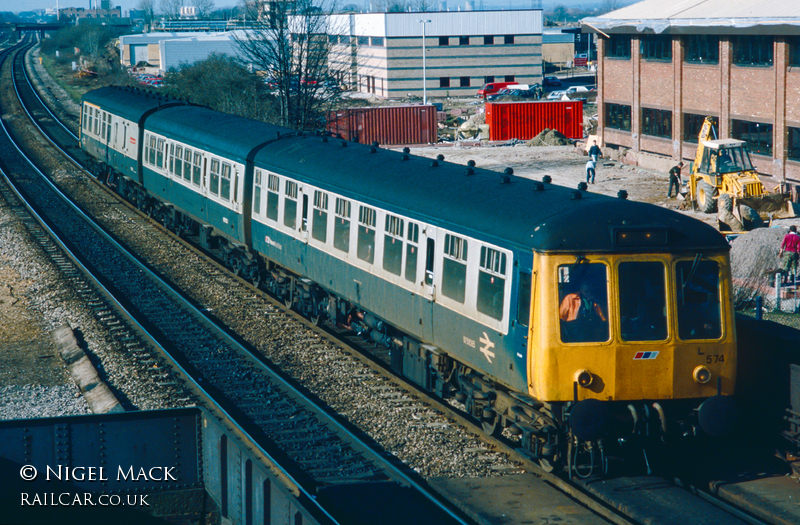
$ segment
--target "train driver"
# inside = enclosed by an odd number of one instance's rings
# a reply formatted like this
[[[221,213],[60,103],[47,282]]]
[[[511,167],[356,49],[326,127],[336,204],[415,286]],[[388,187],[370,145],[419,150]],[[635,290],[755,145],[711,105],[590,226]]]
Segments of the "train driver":
[[[580,285],[577,291],[564,296],[559,307],[559,315],[561,322],[562,341],[567,342],[579,342],[606,341],[608,333],[608,320],[602,304],[606,302],[598,298],[594,287],[585,279]]]

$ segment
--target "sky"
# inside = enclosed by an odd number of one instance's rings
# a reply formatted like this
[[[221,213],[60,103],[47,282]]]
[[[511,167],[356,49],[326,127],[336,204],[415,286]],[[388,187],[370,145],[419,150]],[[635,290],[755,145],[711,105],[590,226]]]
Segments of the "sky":
[[[56,8],[56,0],[0,0],[0,12],[15,12],[51,8]],[[587,5],[598,4],[601,0],[543,0],[543,5],[544,9],[551,9],[556,5],[564,5],[569,7],[579,5]],[[80,7],[89,8],[90,0],[58,0],[58,4],[60,8],[71,7]],[[121,6],[123,13],[137,6],[140,0],[112,0],[112,6]],[[239,0],[214,0],[216,7],[230,7],[240,4]],[[451,0],[448,4],[458,4],[463,3],[463,0]],[[492,0],[487,0],[484,5],[492,4]],[[499,3],[508,3],[506,0]],[[623,3],[630,3],[628,0]],[[95,0],[91,0],[93,4]],[[352,3],[348,1],[346,3]]]

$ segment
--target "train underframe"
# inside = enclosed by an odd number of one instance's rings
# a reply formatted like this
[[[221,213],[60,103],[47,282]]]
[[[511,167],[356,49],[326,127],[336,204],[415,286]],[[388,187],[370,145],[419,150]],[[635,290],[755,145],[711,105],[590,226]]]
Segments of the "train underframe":
[[[570,475],[585,478],[607,475],[610,454],[625,450],[641,452],[649,473],[647,451],[662,447],[666,443],[685,440],[701,434],[697,420],[699,400],[670,401],[670,415],[657,401],[603,402],[592,399],[577,401],[577,382],[575,386],[575,402],[542,402],[524,393],[511,391],[480,372],[454,359],[442,349],[413,339],[377,316],[326,290],[316,283],[281,266],[244,246],[216,233],[213,227],[199,223],[170,204],[154,198],[136,182],[112,172],[102,180],[124,198],[177,235],[193,242],[220,260],[237,275],[270,294],[318,325],[327,322],[342,329],[351,330],[365,340],[389,349],[392,369],[406,378],[443,399],[454,399],[463,405],[463,410],[477,421],[487,434],[514,436],[521,451],[548,471],[565,466]]]

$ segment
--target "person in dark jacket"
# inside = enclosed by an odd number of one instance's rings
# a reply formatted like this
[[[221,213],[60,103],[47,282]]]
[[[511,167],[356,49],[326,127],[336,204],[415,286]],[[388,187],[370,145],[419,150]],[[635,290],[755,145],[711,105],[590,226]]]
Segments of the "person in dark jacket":
[[[595,163],[597,163],[599,158],[602,157],[602,152],[598,145],[596,140],[594,140],[593,143],[588,152],[589,156],[593,159]]]
[[[672,193],[673,185],[675,188],[675,197],[679,196],[681,184],[681,171],[684,165],[683,162],[679,162],[679,164],[671,168],[669,172],[669,181],[668,198],[672,198]]]

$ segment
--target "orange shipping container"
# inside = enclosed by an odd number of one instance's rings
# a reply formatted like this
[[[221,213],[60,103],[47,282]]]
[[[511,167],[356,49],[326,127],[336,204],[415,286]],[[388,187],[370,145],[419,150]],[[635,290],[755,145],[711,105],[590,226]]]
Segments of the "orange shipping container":
[[[327,130],[335,135],[341,135],[344,139],[365,144],[376,142],[382,145],[417,144],[438,143],[437,108],[431,105],[376,107],[364,108],[347,108],[328,114]]]
[[[486,122],[489,126],[490,140],[508,140],[513,139],[528,140],[536,136],[545,128],[557,130],[569,138],[578,139],[583,137],[583,100],[568,101],[507,102],[491,103],[486,103]]]

